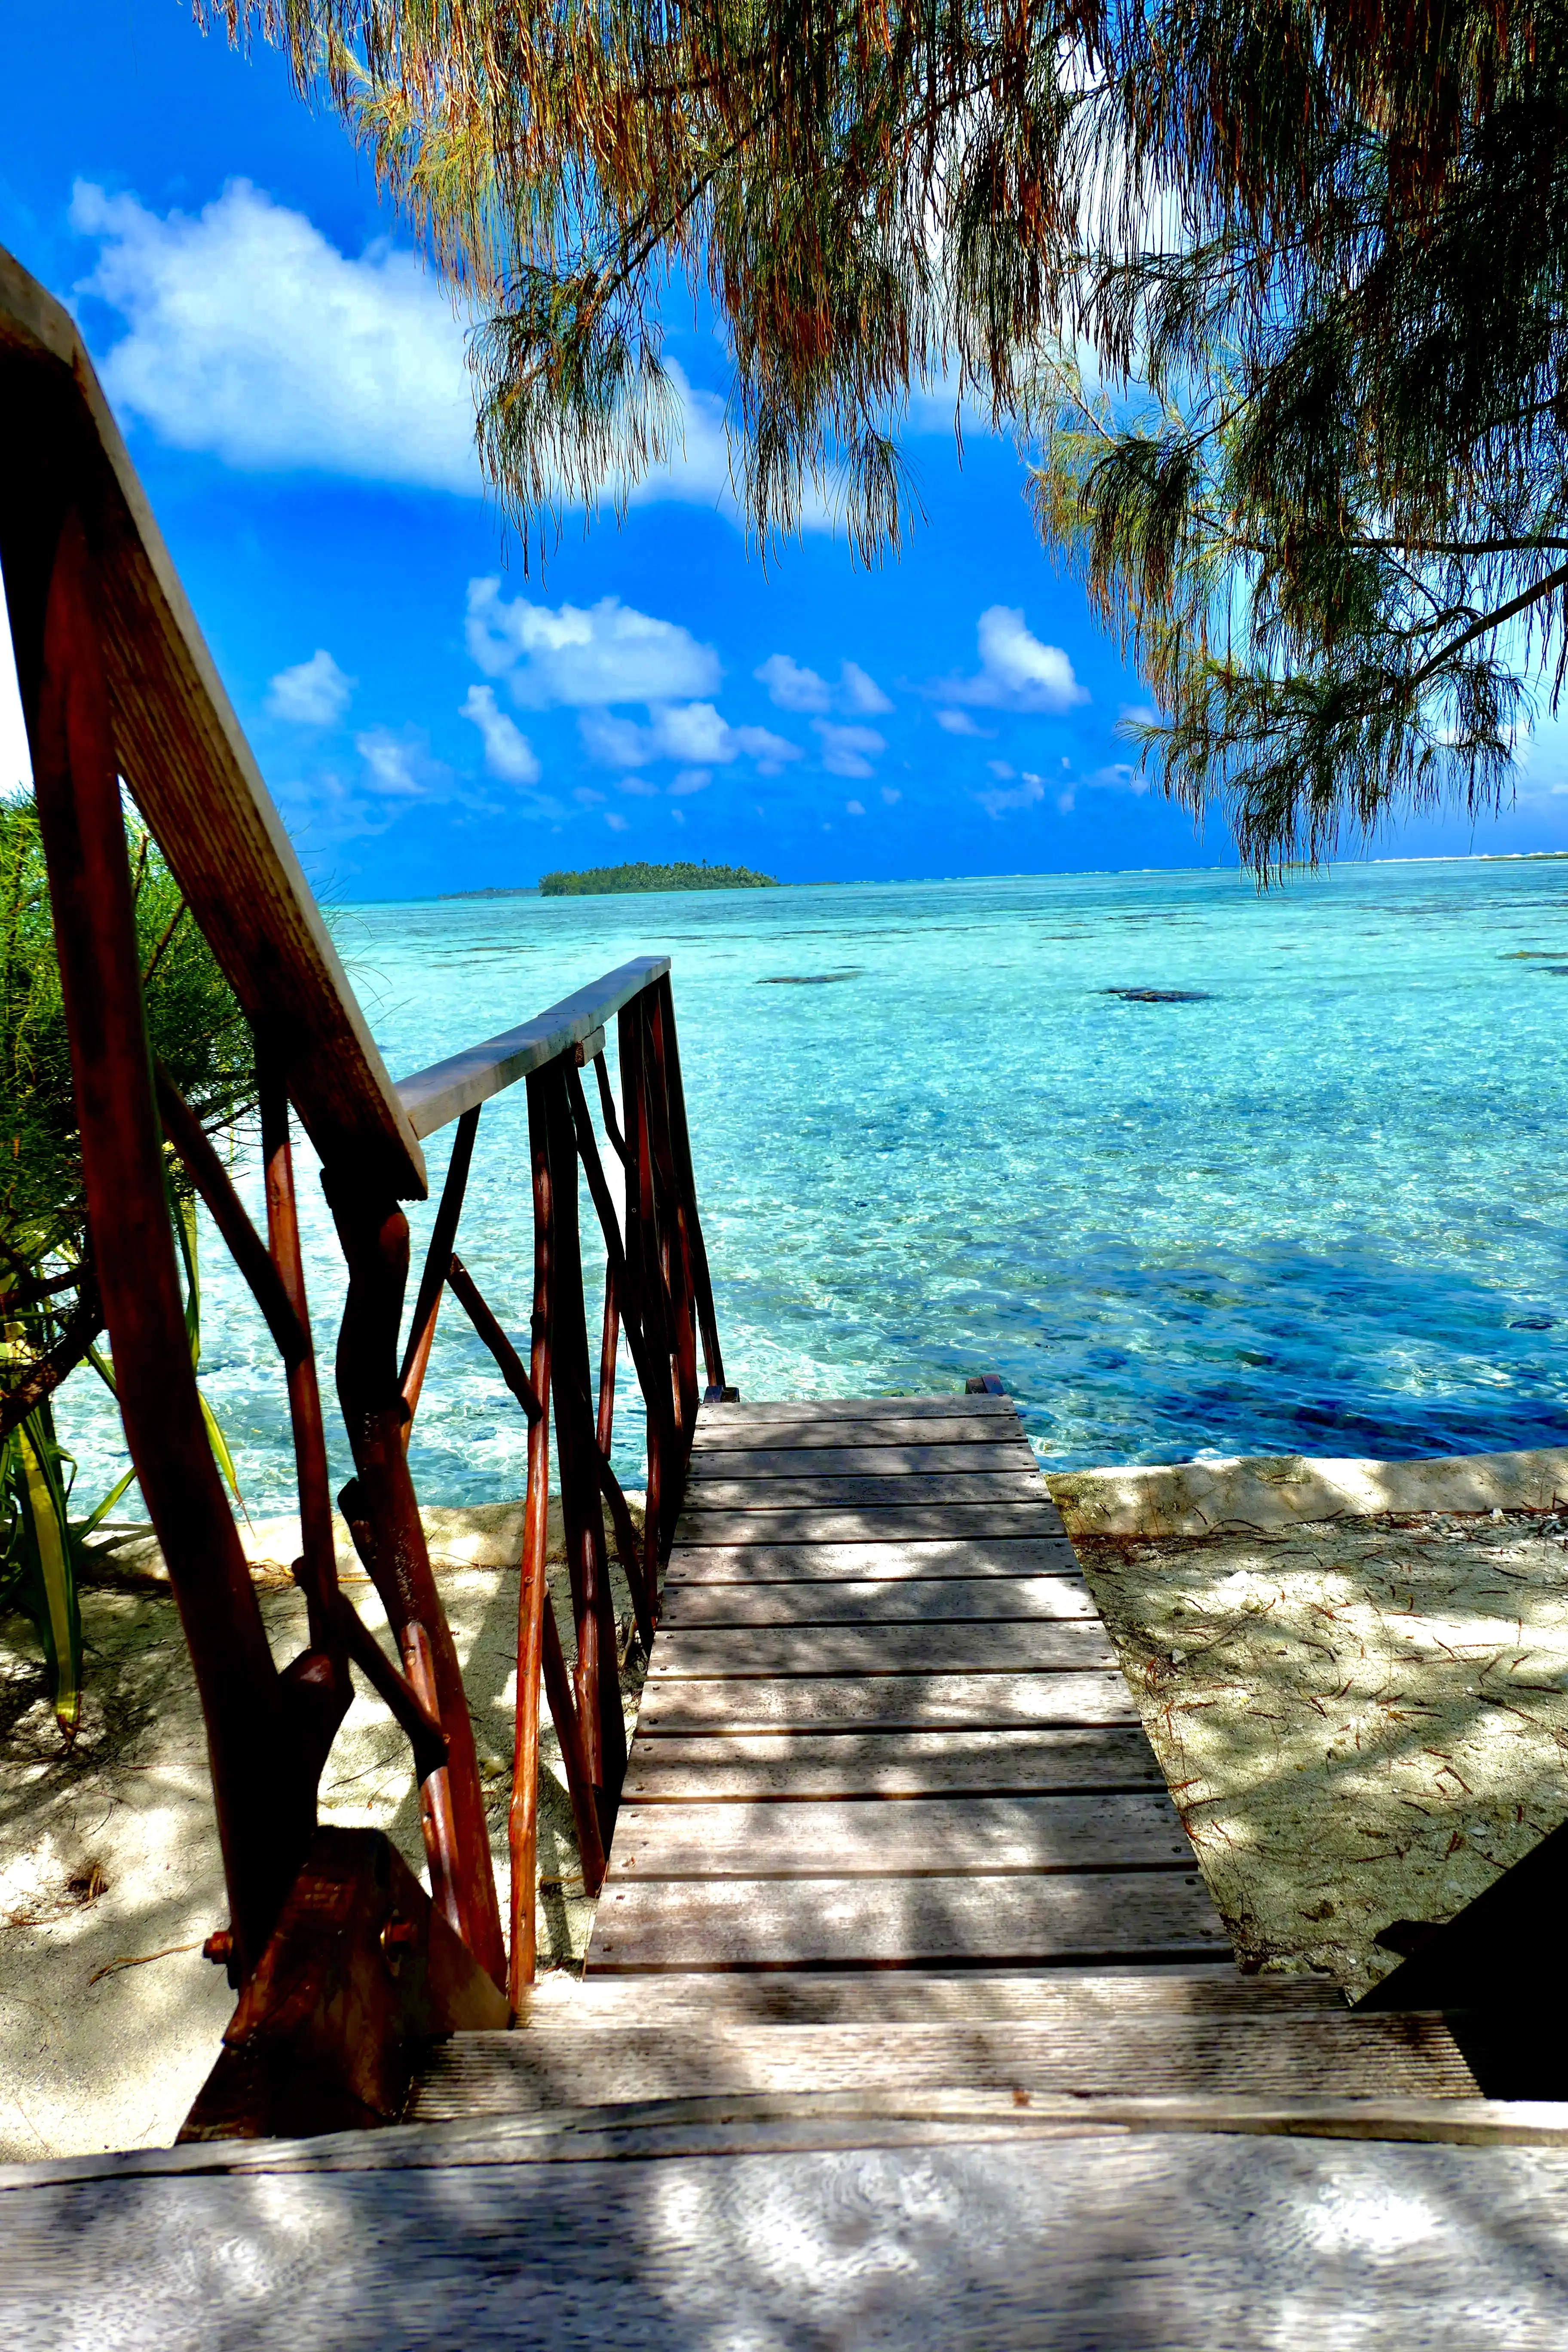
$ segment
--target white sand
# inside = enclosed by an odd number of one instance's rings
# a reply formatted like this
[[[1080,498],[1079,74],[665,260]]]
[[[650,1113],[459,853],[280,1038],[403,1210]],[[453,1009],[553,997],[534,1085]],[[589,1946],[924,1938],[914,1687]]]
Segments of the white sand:
[[[37,1645],[25,1620],[0,1618],[0,2160],[169,2143],[213,2062],[234,2000],[221,1970],[202,1959],[199,1945],[227,1916],[200,1713],[174,1604],[152,1542],[142,1533],[110,1545],[104,1577],[83,1591],[86,1672],[82,1731],[66,1754],[48,1709]],[[464,1669],[489,1801],[492,1848],[504,1908],[517,1602],[518,1507],[426,1514],[442,1590]],[[424,1861],[406,1741],[362,1688],[339,1735],[322,1787],[321,1819],[385,1828],[416,1869]],[[568,1967],[584,1952],[593,1908],[571,1885],[578,1865],[558,1747],[545,1717],[540,1927],[542,1962]],[[258,1594],[276,1656],[284,1661],[304,1644],[304,1602],[280,1566],[258,1565]],[[345,1549],[339,1569],[367,1623],[385,1634],[380,1602]],[[250,1548],[259,1562],[290,1556],[294,1531],[284,1522],[259,1528]],[[568,1655],[572,1639],[563,1566],[551,1582]],[[636,1649],[622,1690],[628,1725],[635,1719],[641,1678]],[[616,1574],[617,1613],[629,1629],[629,1597]]]

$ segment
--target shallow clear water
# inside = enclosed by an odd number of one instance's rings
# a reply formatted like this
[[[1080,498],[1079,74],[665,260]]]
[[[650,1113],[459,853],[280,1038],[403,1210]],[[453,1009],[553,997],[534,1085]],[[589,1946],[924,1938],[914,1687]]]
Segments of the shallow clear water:
[[[1047,877],[577,901],[523,898],[347,909],[339,940],[395,1075],[513,1024],[636,952],[670,953],[698,1179],[728,1375],[750,1397],[952,1390],[973,1370],[999,1370],[1042,1457],[1060,1466],[1266,1451],[1400,1455],[1559,1443],[1568,1433],[1568,865],[1548,862],[1351,866],[1259,898],[1247,880],[1223,872]],[[415,1476],[426,1501],[478,1500],[521,1490],[523,1423],[449,1300],[414,1441]],[[203,1381],[230,1437],[251,1511],[289,1507],[283,1390],[259,1322],[209,1239]],[[486,1108],[459,1248],[505,1323],[527,1329],[531,1239],[521,1088]],[[61,1412],[82,1462],[79,1497],[101,1493],[117,1453],[111,1408],[79,1378]],[[310,1291],[326,1378],[341,1286],[308,1155],[301,1159],[311,1223]],[[1200,1002],[1131,1003],[1106,992],[1139,987],[1200,993]],[[641,1457],[626,1414],[619,1466],[635,1478]],[[429,1150],[437,1182],[447,1139]],[[417,1251],[431,1212],[414,1212]]]

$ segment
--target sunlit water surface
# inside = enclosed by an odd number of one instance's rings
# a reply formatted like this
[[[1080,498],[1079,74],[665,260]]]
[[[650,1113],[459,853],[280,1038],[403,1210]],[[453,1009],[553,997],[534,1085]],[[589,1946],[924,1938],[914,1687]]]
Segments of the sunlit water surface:
[[[1279,1451],[1397,1455],[1556,1444],[1566,1436],[1568,866],[1546,861],[1350,866],[1267,896],[1225,872],[1075,877],[554,901],[526,898],[353,908],[337,918],[340,945],[395,1076],[514,1024],[637,952],[671,955],[693,1148],[728,1376],[748,1398],[953,1391],[974,1370],[999,1371],[1043,1460],[1058,1466]],[[449,1298],[411,1454],[422,1496],[454,1503],[521,1492],[526,1451],[521,1416]],[[284,1391],[265,1330],[208,1231],[202,1381],[227,1433],[252,1513],[289,1507]],[[486,1108],[459,1247],[503,1322],[525,1338],[532,1274],[522,1088]],[[60,1418],[79,1458],[79,1503],[104,1491],[121,1459],[113,1408],[89,1375],[66,1391]],[[313,1312],[327,1388],[342,1277],[309,1153],[300,1154]],[[635,1482],[642,1465],[635,1417],[622,1410],[617,1465]],[[1194,1002],[1127,1002],[1116,990],[1189,992]],[[434,1189],[451,1130],[430,1142]],[[417,1253],[431,1209],[412,1210]]]

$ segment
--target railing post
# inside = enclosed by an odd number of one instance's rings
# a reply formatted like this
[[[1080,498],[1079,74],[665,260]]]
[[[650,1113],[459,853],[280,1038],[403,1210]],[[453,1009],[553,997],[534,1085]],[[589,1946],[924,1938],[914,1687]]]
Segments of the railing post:
[[[557,1273],[553,1313],[555,1363],[554,1415],[564,1526],[577,1636],[574,1684],[590,1774],[599,1794],[601,1828],[606,1843],[618,1801],[627,1750],[619,1698],[617,1634],[605,1555],[602,1500],[595,1437],[580,1249],[577,1143],[565,1066],[559,1059],[540,1074],[540,1087],[546,1110],[553,1195]]]
[[[316,1781],[342,1710],[330,1659],[308,1652],[285,1679],[274,1668],[253,1587],[201,1417],[184,1317],[144,1024],[116,754],[100,660],[91,551],[79,517],[69,514],[60,533],[41,618],[39,673],[22,679],[68,1023],[93,1247],[128,1442],[174,1591],[203,1706],[231,1913],[231,1975],[237,1982],[258,1961],[314,1832]],[[26,584],[7,576],[15,612]]]
[[[708,1388],[721,1394],[726,1384],[704,1235],[698,1209],[670,977],[667,971],[656,984],[660,1011],[667,1080],[670,1139],[678,1182],[688,1216],[691,1275],[701,1334]]]
[[[337,1173],[322,1172],[350,1276],[337,1350],[338,1393],[356,1465],[358,1499],[345,1495],[344,1506],[397,1637],[406,1675],[419,1696],[435,1707],[448,1742],[449,1764],[422,1782],[422,1811],[433,1893],[478,1960],[500,1986],[506,1982],[506,1954],[490,1859],[484,1797],[459,1663],[431,1568],[403,1441],[406,1412],[399,1380],[397,1340],[408,1265],[408,1226],[401,1210]]]

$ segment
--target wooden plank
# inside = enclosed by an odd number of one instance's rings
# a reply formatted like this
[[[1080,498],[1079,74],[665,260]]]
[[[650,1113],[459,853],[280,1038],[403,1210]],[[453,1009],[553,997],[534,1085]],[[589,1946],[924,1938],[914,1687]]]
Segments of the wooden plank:
[[[1475,2083],[1446,2025],[1436,2015],[1400,2016],[1399,2031],[1368,2030],[1366,2021],[1305,2012],[1213,2015],[1075,2016],[1065,2007],[1047,2032],[1021,2034],[1015,2022],[717,2026],[712,2021],[626,2025],[586,2034],[566,2022],[452,2037],[435,2049],[405,2110],[405,2121],[423,2125],[498,2115],[550,2114],[563,2105],[762,2093],[965,2089],[1023,2090],[1034,2096],[1171,2095],[1473,2097]]]
[[[637,1727],[644,1736],[750,1730],[879,1727],[884,1730],[986,1729],[1142,1721],[1121,1673],[1063,1671],[1031,1674],[895,1675],[877,1678],[821,1676],[775,1680],[649,1683],[645,1691]]]
[[[586,1039],[671,967],[668,956],[637,958],[569,996],[530,1021],[398,1081],[397,1096],[416,1134],[423,1139]]]
[[[984,1533],[933,1539],[879,1538],[822,1542],[733,1544],[687,1541],[679,1530],[667,1571],[667,1591],[735,1582],[750,1585],[860,1580],[892,1582],[906,1580],[1006,1578],[1032,1575],[1069,1577],[1081,1582],[1081,1572],[1069,1540],[1063,1535],[991,1538]]]
[[[43,513],[74,500],[84,509],[94,539],[105,667],[119,766],[246,1013],[263,1026],[284,1058],[289,1092],[315,1148],[329,1167],[345,1166],[402,1195],[424,1196],[425,1161],[227,696],[73,320],[9,255],[0,251],[0,425],[7,447],[27,453],[0,499],[0,534],[11,579],[13,624],[31,628],[30,560]]]
[[[757,1679],[795,1675],[878,1675],[940,1673],[990,1674],[1117,1666],[1119,1660],[1102,1624],[1093,1617],[1071,1620],[952,1622],[677,1631],[662,1629],[655,1637],[648,1677],[649,1688],[672,1681]]]
[[[1016,1407],[1012,1398],[950,1392],[906,1397],[751,1401],[701,1405],[698,1419],[698,1433],[726,1429],[744,1430],[770,1422],[804,1422],[886,1418],[890,1412],[900,1418],[997,1418],[1015,1423],[1017,1420]]]
[[[552,1973],[532,1988],[521,2025],[560,2025],[578,2032],[710,2025],[752,2033],[775,2024],[1006,2026],[1016,2042],[1047,2048],[1059,2037],[1129,2032],[1151,2046],[1241,2025],[1266,2028],[1310,2015],[1331,2026],[1352,2021],[1342,1991],[1313,1977],[1250,1976],[1205,1965],[1148,1969],[924,1971],[914,1969],[779,1974],[666,1973],[641,1979]],[[1412,2013],[1397,2012],[1405,2028]]]
[[[713,1429],[700,1412],[694,1443],[694,1461],[715,1454],[752,1451],[811,1451],[832,1447],[849,1449],[891,1445],[1017,1446],[1023,1431],[1016,1416],[907,1415],[890,1410],[887,1416],[758,1422],[746,1430],[727,1424]]]
[[[1164,1781],[1141,1725],[1064,1729],[998,1729],[991,1726],[955,1731],[742,1733],[726,1736],[648,1736],[640,1721],[624,1784],[623,1805],[720,1800],[794,1801],[863,1796],[898,1798],[970,1791],[979,1794],[1164,1788]]]
[[[1054,1511],[1047,1488],[1036,1467],[984,1472],[876,1475],[774,1475],[760,1480],[719,1477],[694,1479],[688,1485],[681,1522],[700,1515],[742,1507],[754,1513],[795,1510],[865,1509],[890,1506],[914,1510],[942,1504],[1040,1504]]]
[[[679,1581],[667,1587],[659,1639],[696,1628],[854,1625],[1007,1621],[1100,1621],[1086,1583],[1066,1576],[1010,1578],[994,1576],[902,1580],[858,1579],[761,1584]]]
[[[1163,1790],[1139,1794],[988,1798],[971,1796],[913,1800],[756,1804],[740,1802],[628,1807],[618,1820],[609,1869],[610,1882],[741,1877],[819,1879],[824,1876],[973,1875],[1098,1868],[1178,1868],[1191,1872],[1194,1855]]]
[[[129,2337],[168,2352],[312,2352],[319,2347],[448,2352],[456,2343],[569,2352],[691,2352],[691,2347],[870,2347],[894,2352],[1290,2352],[1318,2345],[1365,2352],[1560,2352],[1568,2253],[1568,2150],[1540,2107],[1522,2116],[1484,2101],[1230,2101],[1251,2129],[1219,2125],[1214,2097],[1095,2102],[1043,2097],[1010,2116],[1011,2092],[923,2099],[933,2114],[874,2114],[871,2093],[581,2110],[567,2119],[496,2119],[459,2135],[440,2125],[363,2137],[353,2159],[334,2142],[237,2148],[226,2165],[176,2172],[169,2151],[145,2151],[135,2172],[88,2165],[26,2168],[45,2177],[9,2189],[1,2273],[12,2339],[26,2352]]]
[[[965,1444],[893,1444],[772,1449],[710,1448],[692,1456],[689,1491],[705,1489],[715,1481],[753,1481],[796,1478],[929,1476],[948,1474],[1040,1476],[1038,1464],[1026,1442],[980,1446]]]
[[[1004,1539],[1064,1538],[1063,1525],[1054,1505],[1048,1501],[973,1503],[906,1502],[902,1507],[779,1509],[765,1513],[742,1508],[683,1509],[675,1532],[678,1550],[709,1546],[803,1545],[994,1542]]]
[[[956,1878],[817,1879],[804,1901],[800,1888],[774,1881],[663,1881],[608,1889],[599,1901],[587,1969],[692,1969],[1073,1963],[1168,1958],[1230,1962],[1230,1947],[1196,1871]]]

